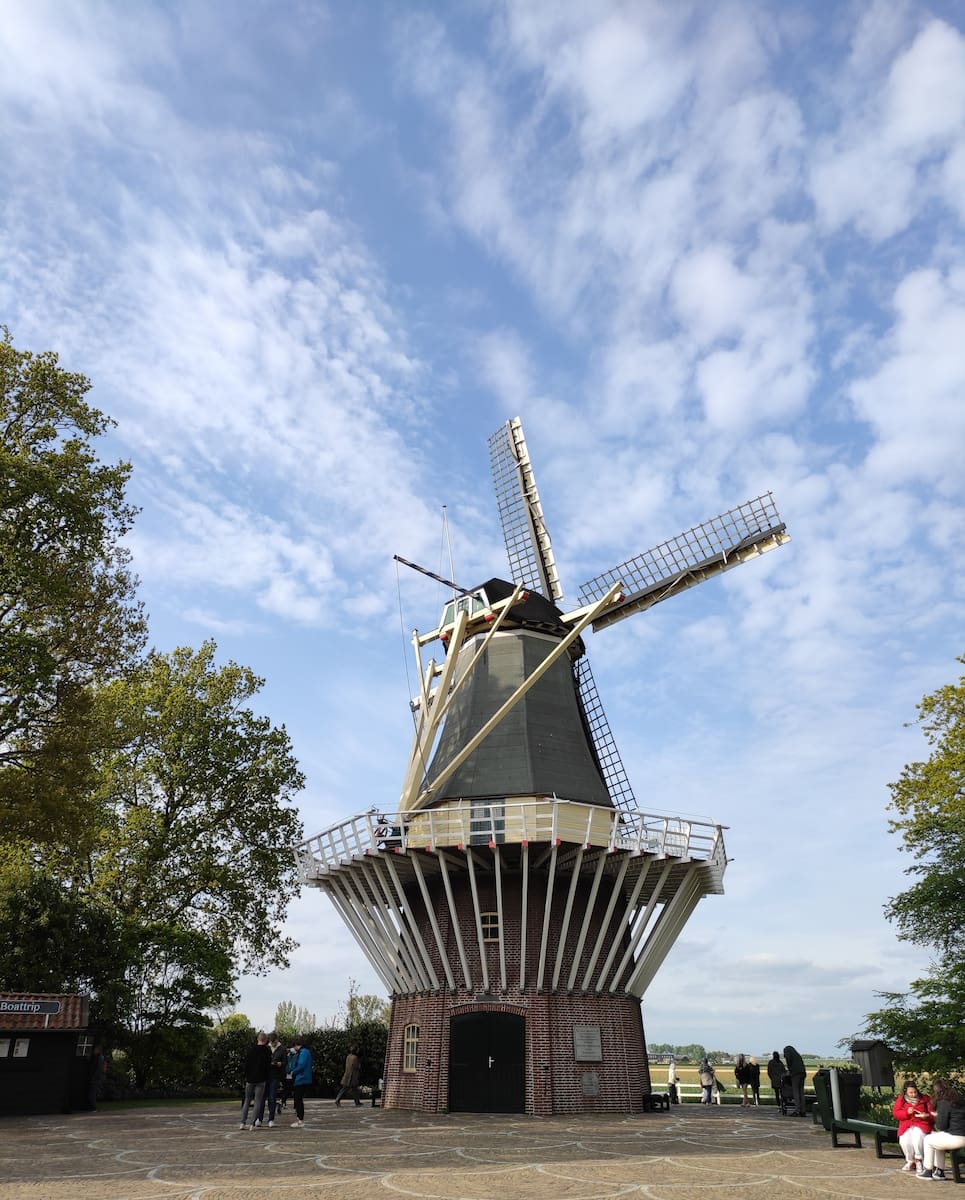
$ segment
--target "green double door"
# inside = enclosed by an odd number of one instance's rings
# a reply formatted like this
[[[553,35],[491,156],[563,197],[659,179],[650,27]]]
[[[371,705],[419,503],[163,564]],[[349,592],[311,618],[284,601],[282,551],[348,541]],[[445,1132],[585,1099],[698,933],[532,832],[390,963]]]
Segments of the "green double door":
[[[450,1025],[449,1088],[449,1110],[459,1112],[492,1112],[509,1113],[525,1111],[525,1018],[516,1015],[486,1012],[454,1016]]]

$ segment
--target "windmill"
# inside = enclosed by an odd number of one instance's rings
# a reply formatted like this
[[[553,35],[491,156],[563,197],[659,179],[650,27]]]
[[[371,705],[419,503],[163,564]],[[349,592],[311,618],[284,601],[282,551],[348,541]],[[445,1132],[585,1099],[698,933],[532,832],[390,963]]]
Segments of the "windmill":
[[[411,703],[415,733],[399,801],[391,813],[377,806],[317,835],[296,849],[302,881],[326,892],[393,998],[384,1077],[384,1104],[420,1110],[553,1112],[639,1111],[650,1083],[640,1006],[646,988],[702,896],[722,893],[726,859],[721,826],[638,810],[587,662],[583,634],[626,618],[790,540],[769,493],[747,502],[584,583],[577,606],[567,611],[520,420],[508,420],[489,440],[492,472],[511,576],[454,592],[434,630],[412,634],[420,687]]]

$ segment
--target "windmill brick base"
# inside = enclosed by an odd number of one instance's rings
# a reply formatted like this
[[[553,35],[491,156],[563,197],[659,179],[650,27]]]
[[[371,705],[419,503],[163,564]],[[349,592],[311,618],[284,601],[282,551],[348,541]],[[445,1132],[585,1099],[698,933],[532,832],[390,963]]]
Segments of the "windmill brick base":
[[[522,1111],[537,1116],[591,1112],[640,1112],[643,1094],[651,1090],[639,1001],[635,997],[586,994],[558,997],[530,990],[511,999],[483,1001],[467,993],[402,996],[393,1001],[387,1049],[383,1098],[386,1107],[428,1112],[446,1111],[453,1107],[450,1095],[450,1055],[451,1021],[471,1013],[510,1015],[525,1021],[524,1089]],[[573,1029],[579,1027],[599,1027],[602,1061],[580,1061],[574,1048]],[[415,1025],[421,1030],[419,1061],[415,1070],[404,1071],[405,1029]]]

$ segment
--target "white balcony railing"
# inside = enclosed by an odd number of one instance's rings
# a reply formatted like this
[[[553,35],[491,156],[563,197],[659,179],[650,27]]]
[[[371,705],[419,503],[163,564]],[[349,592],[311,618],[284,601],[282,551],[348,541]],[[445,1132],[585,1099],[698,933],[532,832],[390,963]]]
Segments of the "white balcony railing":
[[[431,850],[495,845],[563,842],[592,847],[713,863],[723,871],[726,861],[721,826],[707,822],[641,812],[627,813],[552,797],[535,797],[519,800],[455,800],[435,808],[402,813],[373,809],[357,814],[301,843],[295,851],[303,881],[310,882],[362,856],[386,852],[405,853],[408,849]]]

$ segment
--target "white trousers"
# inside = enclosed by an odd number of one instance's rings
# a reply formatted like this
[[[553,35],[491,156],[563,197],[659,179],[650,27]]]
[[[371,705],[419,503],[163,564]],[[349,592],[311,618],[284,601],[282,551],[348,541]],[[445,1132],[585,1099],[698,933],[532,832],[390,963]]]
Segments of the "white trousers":
[[[912,1127],[899,1136],[899,1142],[907,1162],[922,1161],[923,1157],[923,1145],[925,1134],[920,1127]]]
[[[924,1169],[930,1169],[937,1167],[944,1169],[945,1161],[945,1150],[958,1149],[965,1147],[965,1136],[955,1135],[941,1131],[937,1131],[925,1136],[924,1141]]]

